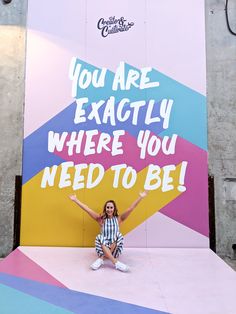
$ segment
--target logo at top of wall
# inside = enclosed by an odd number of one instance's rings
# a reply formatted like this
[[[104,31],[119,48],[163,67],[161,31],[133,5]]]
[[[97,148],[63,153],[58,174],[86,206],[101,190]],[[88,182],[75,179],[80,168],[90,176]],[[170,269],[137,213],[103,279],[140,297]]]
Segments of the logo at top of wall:
[[[106,37],[111,34],[116,34],[114,33],[122,32],[130,30],[131,27],[134,26],[134,22],[129,22],[123,17],[117,18],[114,16],[112,16],[107,19],[103,18],[101,18],[98,20],[97,27],[101,32],[102,37]]]

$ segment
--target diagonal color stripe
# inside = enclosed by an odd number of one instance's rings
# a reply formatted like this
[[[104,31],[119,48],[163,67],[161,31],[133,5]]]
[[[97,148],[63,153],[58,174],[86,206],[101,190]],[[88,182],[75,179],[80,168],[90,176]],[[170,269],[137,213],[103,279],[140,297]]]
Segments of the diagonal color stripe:
[[[171,135],[175,133],[187,140],[200,147],[206,150],[206,110],[205,97],[157,71],[153,71],[151,78],[154,82],[156,80],[160,82],[160,87],[147,90],[140,90],[132,87],[129,91],[120,91],[114,92],[110,90],[114,74],[109,74],[108,84],[102,89],[90,87],[85,91],[81,89],[79,97],[89,97],[89,104],[93,101],[106,100],[111,94],[115,96],[117,100],[127,97],[132,101],[153,99],[157,102],[154,108],[154,113],[159,111],[159,104],[162,99],[173,99],[174,103],[171,115],[170,124],[168,129],[163,134]],[[140,129],[149,129],[157,135],[164,131],[161,123],[157,125],[155,123],[148,126],[143,123],[143,118],[140,118],[137,126],[127,123],[119,123],[115,126],[111,126],[110,123],[98,125],[93,121],[87,121],[75,126],[74,120],[76,105],[77,104],[73,103],[25,139],[24,144],[24,165],[23,182],[26,182],[45,167],[60,163],[60,159],[56,159],[55,155],[48,153],[47,146],[48,139],[47,137],[48,131],[61,132],[65,131],[69,132],[76,131],[80,129],[86,130],[93,129],[97,129],[102,132],[107,132],[111,134],[114,129],[124,129],[135,137]],[[145,116],[145,108],[140,108],[140,117]],[[89,68],[94,69],[94,67],[80,60],[82,64]],[[87,111],[91,111],[91,106],[87,106]],[[127,70],[133,67],[127,65]]]
[[[68,195],[75,193],[71,185],[62,189],[58,186],[61,175],[59,166],[55,179],[54,186],[47,187],[43,189],[40,187],[43,174],[43,171],[33,178],[23,186],[23,191],[24,195],[31,195],[31,198],[23,198],[22,203],[21,232],[20,240],[22,245],[30,245],[49,246],[53,245],[58,246],[93,246],[95,237],[99,232],[99,225],[73,203],[69,199]],[[116,199],[120,213],[124,212],[137,197],[141,189],[143,190],[147,175],[148,167],[138,173],[136,182],[132,189],[126,189],[119,180],[119,188],[113,187],[114,176],[114,172],[110,169],[105,172],[100,184],[91,189],[81,189],[76,192],[79,196],[79,199],[97,212],[101,214],[103,205],[107,199],[108,194],[110,199]],[[177,165],[176,170],[171,173],[173,180],[173,189],[163,193],[160,188],[150,192],[148,196],[141,202],[132,214],[131,218],[122,225],[121,229],[124,234],[129,232],[166,205],[171,201],[180,196],[181,192],[177,188],[179,184],[179,179],[180,165]],[[69,180],[73,185],[74,168],[68,170]],[[83,173],[84,178],[87,178],[88,169],[85,169]],[[40,199],[40,202],[35,202],[35,199]],[[57,221],[54,217],[58,217]]]
[[[118,314],[125,313],[134,314],[155,314],[168,313],[160,311],[122,302],[109,299],[71,290],[43,284],[30,280],[20,278],[5,274],[0,274],[0,282],[4,284],[45,301],[62,308],[64,308],[74,313],[83,314],[93,313],[94,314],[101,314],[106,313],[109,308],[109,313]]]
[[[21,240],[21,244],[26,245],[50,245],[50,238],[54,245],[59,245],[72,246],[76,245],[89,246],[93,245],[94,238],[99,231],[98,227],[84,215],[82,211],[75,208],[68,200],[68,195],[74,192],[71,187],[61,190],[55,186],[44,189],[40,188],[42,173],[40,173],[23,187],[24,190],[28,195],[35,196],[30,199],[23,198],[23,202]],[[160,209],[162,213],[188,227],[208,237],[207,182],[207,155],[203,154],[201,149],[197,149],[188,161],[185,183],[187,190],[178,197],[178,194],[169,198],[169,193],[151,192],[147,199],[148,201],[142,211],[136,211],[130,220],[123,227],[125,233],[129,232],[134,228]],[[112,188],[112,176],[111,171],[108,171],[99,186],[91,190],[86,191],[86,198],[84,191],[79,191],[79,198],[83,200],[99,212],[102,212],[98,205],[102,206],[106,199],[106,194],[119,201],[119,206],[123,211],[128,205],[126,199],[135,199],[140,189],[143,189],[143,182],[139,180],[138,183],[132,191],[123,189],[116,190]],[[55,215],[58,215],[58,210],[60,210],[61,219],[55,224]],[[64,237],[60,230],[67,230],[67,226],[71,226]],[[34,199],[36,198],[41,200],[40,204],[35,204]],[[186,145],[182,145],[180,150],[186,152]],[[140,219],[135,219],[136,212],[140,214]],[[145,169],[143,175],[138,175],[142,180],[145,176]],[[35,211],[28,211],[27,208],[31,209],[33,205]],[[40,224],[44,226],[44,230],[41,230]],[[59,206],[54,202],[57,198]],[[103,190],[108,191],[104,196]],[[35,215],[37,211],[37,220],[35,220]],[[47,223],[45,223],[45,216],[47,216]],[[140,208],[142,208],[144,203],[141,203]],[[86,230],[83,229],[86,224]],[[201,197],[197,196],[201,193]]]
[[[103,88],[95,88],[90,85],[88,89],[83,90],[79,89],[77,97],[89,97],[90,101],[98,101],[101,99],[107,99],[109,95],[113,95],[119,100],[126,97],[133,100],[150,99],[154,99],[159,102],[162,99],[174,99],[173,111],[171,115],[170,127],[166,131],[166,133],[171,134],[176,133],[187,140],[200,147],[206,150],[207,144],[207,140],[206,136],[207,132],[206,125],[207,127],[206,97],[199,93],[185,86],[177,81],[154,69],[148,75],[151,82],[159,82],[159,87],[141,90],[132,86],[129,90],[124,90],[115,92],[111,89],[114,76],[114,73],[108,71],[106,83]],[[98,68],[81,60],[77,59],[82,65],[82,69],[86,68],[92,71]],[[141,71],[128,64],[125,64],[125,68],[126,74],[130,70]]]
[[[102,268],[95,272],[91,270],[89,266],[95,259],[96,254],[94,248],[50,247],[25,247],[19,247],[24,253],[64,284],[69,289],[98,296],[103,297],[122,302],[138,305],[142,307],[163,311],[167,311],[167,308],[163,292],[158,281],[158,274],[159,270],[158,265],[159,259],[157,259],[155,268],[150,260],[152,253],[147,249],[125,249],[124,253],[119,260],[130,266],[130,272],[125,274],[115,270],[113,265],[107,260]],[[129,283],[127,286],[127,279]]]
[[[3,272],[12,275],[29,279],[35,280],[40,282],[58,286],[60,287],[64,287],[64,285],[52,276],[36,263],[33,261],[22,252],[18,249],[15,249],[14,251],[10,253],[7,257],[0,262],[0,272]]]
[[[68,156],[67,152],[61,152],[60,157],[66,160],[72,160],[76,163],[85,162],[85,163],[96,162],[101,163],[105,169],[109,169],[111,165],[123,163],[130,165],[139,171],[151,164],[157,164],[161,167],[167,164],[178,164],[184,160],[188,161],[188,165],[185,178],[185,183],[187,187],[187,191],[178,200],[178,202],[170,203],[160,211],[169,217],[202,234],[208,237],[209,227],[208,228],[207,181],[208,174],[207,163],[207,152],[179,137],[177,138],[175,154],[167,156],[160,152],[158,156],[152,157],[148,155],[145,159],[138,158],[140,153],[134,144],[135,140],[132,136],[126,134],[124,142],[125,143],[124,148],[125,152],[124,156],[110,158],[109,153],[97,154],[90,156],[78,155]],[[201,197],[196,196],[201,195]]]
[[[209,237],[208,212],[208,173],[207,154],[196,153],[188,162],[188,169],[187,167],[188,174],[186,175],[185,184],[188,190],[184,193],[182,193],[180,197],[176,198],[174,202],[170,202],[163,207],[160,212],[182,224],[198,232],[207,237]]]
[[[24,314],[28,313],[33,314],[40,314],[38,313],[47,314],[72,314],[72,312],[49,303],[41,300],[28,294],[22,292],[12,288],[4,284],[0,284],[0,312],[3,314]],[[5,277],[10,275],[2,275]],[[0,281],[1,283],[1,278]]]
[[[141,149],[137,145],[137,141],[134,137],[127,133],[122,137],[122,144],[123,154],[112,156],[110,151],[104,150],[100,153],[91,154],[86,156],[84,153],[85,141],[83,140],[81,149],[81,153],[76,153],[74,148],[74,153],[71,155],[68,154],[68,147],[64,147],[64,149],[60,152],[56,151],[54,152],[57,156],[66,161],[72,161],[76,164],[83,163],[100,163],[107,170],[113,165],[125,163],[128,165],[133,167],[136,171],[140,171],[146,167],[150,164],[158,164],[161,168],[167,164],[177,164],[183,161],[183,160],[190,161],[200,155],[207,157],[207,153],[205,151],[180,137],[177,138],[175,148],[174,154],[164,154],[161,146],[158,152],[155,156],[151,156],[146,149],[145,157],[140,159]],[[158,143],[162,144],[163,138],[159,137],[152,133],[150,133],[150,138],[155,138]],[[97,146],[99,139],[100,133],[96,136],[94,136],[94,141]],[[111,142],[108,146],[111,151],[111,149]],[[170,141],[169,139],[167,146],[168,149]]]
[[[209,248],[209,238],[191,229],[164,215],[159,211],[144,222],[126,235],[125,240],[126,247],[143,247],[156,248],[154,247],[163,248],[173,247],[194,248]]]
[[[52,130],[60,134],[65,131],[69,133],[73,131],[98,129],[100,132],[104,132],[112,135],[114,130],[122,129],[136,137],[138,133],[141,128],[146,129],[148,127],[139,123],[138,125],[134,125],[126,123],[119,123],[115,126],[111,126],[110,124],[105,124],[97,125],[92,121],[89,120],[85,123],[81,123],[77,125],[73,123],[76,109],[76,105],[77,104],[73,103],[60,113],[50,120],[40,128],[24,140],[24,158],[23,162],[24,164],[23,183],[25,183],[33,176],[47,166],[58,165],[63,161],[60,158],[53,154],[48,152],[48,132]],[[157,134],[163,131],[161,124],[157,126],[149,126],[148,128]],[[155,106],[155,110],[157,110],[159,106]],[[88,107],[87,111],[91,110],[91,107]],[[145,115],[143,111],[141,116]]]

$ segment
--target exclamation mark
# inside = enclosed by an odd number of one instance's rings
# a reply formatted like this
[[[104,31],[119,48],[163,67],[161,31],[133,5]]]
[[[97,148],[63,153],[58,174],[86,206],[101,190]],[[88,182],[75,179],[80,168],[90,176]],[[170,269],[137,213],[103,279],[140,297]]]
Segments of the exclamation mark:
[[[186,187],[184,185],[186,170],[188,162],[187,161],[183,161],[181,165],[181,167],[179,179],[179,185],[177,189],[179,190],[177,191],[184,192],[186,191]]]

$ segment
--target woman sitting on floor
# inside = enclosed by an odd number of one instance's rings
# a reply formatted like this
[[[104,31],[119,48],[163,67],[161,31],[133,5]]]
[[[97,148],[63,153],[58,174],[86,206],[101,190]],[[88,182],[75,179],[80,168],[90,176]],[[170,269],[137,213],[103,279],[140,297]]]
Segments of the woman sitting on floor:
[[[127,218],[142,199],[147,195],[147,191],[139,192],[139,196],[125,212],[120,215],[119,216],[115,201],[109,200],[104,204],[103,213],[100,215],[87,206],[77,199],[76,195],[69,196],[72,201],[73,201],[92,217],[96,222],[98,222],[101,228],[101,232],[97,236],[95,240],[95,247],[98,257],[94,263],[90,266],[94,270],[99,269],[104,263],[104,257],[108,258],[114,265],[116,269],[125,272],[129,270],[129,267],[123,263],[117,260],[123,249],[123,242],[124,238],[119,229],[120,224]]]

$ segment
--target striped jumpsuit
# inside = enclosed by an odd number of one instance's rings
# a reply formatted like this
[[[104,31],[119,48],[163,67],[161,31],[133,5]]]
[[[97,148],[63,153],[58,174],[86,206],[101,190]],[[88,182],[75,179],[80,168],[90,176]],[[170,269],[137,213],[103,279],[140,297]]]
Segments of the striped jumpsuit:
[[[103,223],[101,230],[101,233],[96,237],[95,242],[95,248],[98,255],[100,257],[104,256],[104,253],[102,249],[102,245],[104,245],[109,248],[110,248],[111,244],[115,242],[116,242],[116,246],[112,254],[116,259],[120,255],[123,249],[123,242],[124,238],[122,234],[120,233],[119,228],[119,224],[118,219],[117,217],[113,217],[111,218],[106,218]]]

